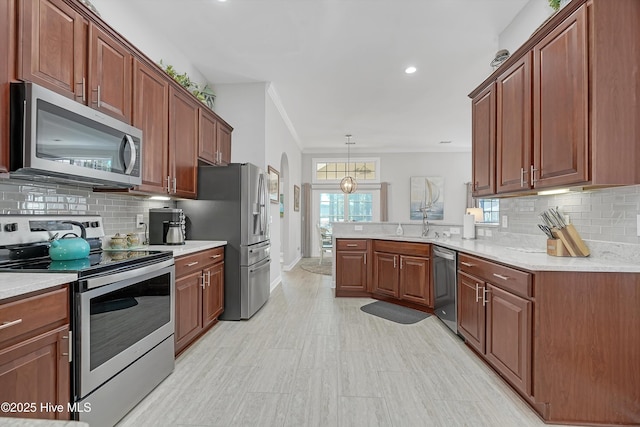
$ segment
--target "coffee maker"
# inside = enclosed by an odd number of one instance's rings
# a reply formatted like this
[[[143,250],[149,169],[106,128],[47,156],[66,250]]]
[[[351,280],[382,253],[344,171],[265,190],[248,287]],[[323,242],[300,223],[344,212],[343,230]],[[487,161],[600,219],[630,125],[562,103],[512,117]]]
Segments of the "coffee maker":
[[[185,216],[182,209],[172,208],[155,208],[149,210],[149,245],[180,245],[185,243]]]

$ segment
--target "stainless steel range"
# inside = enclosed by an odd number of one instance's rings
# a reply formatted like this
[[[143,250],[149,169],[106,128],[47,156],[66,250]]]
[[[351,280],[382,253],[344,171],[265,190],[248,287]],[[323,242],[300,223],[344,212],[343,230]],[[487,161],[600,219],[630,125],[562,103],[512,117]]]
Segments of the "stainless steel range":
[[[104,234],[101,217],[95,216],[12,216],[2,215],[0,219],[3,228],[0,252],[0,270],[27,272],[72,272],[77,274],[77,281],[73,283],[72,293],[72,391],[69,402],[76,403],[75,419],[88,422],[93,426],[112,426],[174,370],[174,298],[175,278],[174,261],[171,252],[147,251],[102,251],[100,241]],[[81,225],[85,228],[91,251],[87,258],[64,261],[52,261],[48,256],[49,239],[56,234],[74,233],[79,236]],[[79,223],[70,225],[69,220]]]

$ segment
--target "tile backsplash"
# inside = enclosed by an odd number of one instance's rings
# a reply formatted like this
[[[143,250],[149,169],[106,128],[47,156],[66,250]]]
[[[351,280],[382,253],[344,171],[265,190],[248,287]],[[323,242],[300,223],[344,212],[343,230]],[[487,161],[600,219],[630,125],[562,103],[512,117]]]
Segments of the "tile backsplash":
[[[153,201],[145,197],[126,195],[120,195],[116,193],[93,192],[88,188],[38,183],[10,179],[0,180],[0,214],[58,214],[81,215],[100,215],[104,220],[104,229],[107,236],[120,232],[139,232],[143,230],[136,228],[135,220],[136,214],[143,214],[144,222],[148,224],[148,212],[149,208],[170,207],[175,207],[175,203],[171,201]]]
[[[508,217],[507,228],[500,227],[500,231],[519,234],[540,234],[536,224],[542,223],[538,217],[539,213],[551,207],[558,207],[561,212],[568,216],[584,240],[636,244],[640,244],[640,239],[637,235],[637,216],[640,212],[640,186],[629,186],[585,191],[551,196],[534,196],[500,199],[500,209],[501,225],[504,214]]]

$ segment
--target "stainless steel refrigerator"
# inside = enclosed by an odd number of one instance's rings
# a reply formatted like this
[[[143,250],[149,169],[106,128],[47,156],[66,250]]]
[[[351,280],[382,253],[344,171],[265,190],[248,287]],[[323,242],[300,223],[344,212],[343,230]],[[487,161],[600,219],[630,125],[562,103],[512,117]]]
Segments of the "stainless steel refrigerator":
[[[258,167],[249,163],[233,163],[225,167],[200,166],[198,172],[198,200],[179,201],[176,207],[184,209],[187,240],[226,240],[228,243],[225,249],[225,286],[224,311],[219,318],[223,320],[235,320],[248,319],[260,309],[268,300],[270,292],[270,255],[269,220],[268,176]]]

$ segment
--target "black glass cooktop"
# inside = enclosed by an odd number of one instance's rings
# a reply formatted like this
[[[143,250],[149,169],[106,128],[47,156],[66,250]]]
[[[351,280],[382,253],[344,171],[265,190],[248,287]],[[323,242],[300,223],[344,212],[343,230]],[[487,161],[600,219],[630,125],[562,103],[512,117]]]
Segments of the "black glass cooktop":
[[[86,258],[73,260],[61,261],[56,261],[52,260],[48,257],[44,257],[25,260],[20,260],[0,259],[0,271],[9,272],[28,272],[77,273],[79,278],[87,277],[106,272],[111,272],[163,261],[172,258],[173,254],[169,251],[140,251],[133,250],[129,251],[105,251],[93,253]]]

